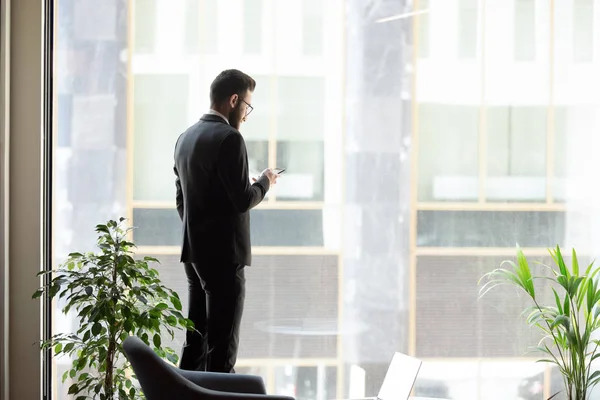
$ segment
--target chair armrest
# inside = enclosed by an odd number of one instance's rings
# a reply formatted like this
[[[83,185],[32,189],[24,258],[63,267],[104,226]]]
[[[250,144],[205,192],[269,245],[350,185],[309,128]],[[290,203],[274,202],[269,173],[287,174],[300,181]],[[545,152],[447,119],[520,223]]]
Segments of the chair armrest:
[[[266,389],[262,378],[258,376],[235,374],[191,371],[176,369],[179,374],[191,382],[205,389],[221,392],[226,392],[240,394],[247,394],[266,395]]]

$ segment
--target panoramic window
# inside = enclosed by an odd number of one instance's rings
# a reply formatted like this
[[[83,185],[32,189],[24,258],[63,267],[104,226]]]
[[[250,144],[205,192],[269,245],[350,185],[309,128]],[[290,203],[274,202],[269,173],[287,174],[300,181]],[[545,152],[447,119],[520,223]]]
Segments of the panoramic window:
[[[478,278],[513,256],[518,243],[533,260],[548,261],[547,246],[574,246],[591,258],[599,240],[596,219],[587,217],[597,181],[598,101],[591,83],[595,81],[594,47],[598,40],[598,1],[472,0],[425,0],[392,2],[247,0],[105,0],[101,2],[57,0],[56,22],[53,175],[53,254],[56,267],[69,253],[94,250],[96,225],[123,216],[132,225],[137,257],[155,256],[162,283],[178,292],[187,313],[187,279],[180,261],[181,223],[175,207],[174,145],[179,135],[208,111],[210,82],[224,69],[238,68],[256,79],[253,110],[241,130],[246,142],[251,177],[268,167],[286,168],[275,189],[250,213],[254,263],[246,272],[247,285],[237,372],[263,376],[269,393],[295,396],[299,400],[376,396],[394,352],[402,352],[424,360],[413,395],[446,399],[494,400],[547,398],[555,383],[548,367],[526,352],[540,340],[519,316],[528,303],[508,289],[478,300]],[[53,358],[54,399],[68,399],[70,379],[60,382],[72,359]],[[61,315],[62,301],[53,308],[53,333],[70,332],[79,326],[72,314]],[[178,331],[173,341],[167,334],[162,339],[179,353],[186,334]]]

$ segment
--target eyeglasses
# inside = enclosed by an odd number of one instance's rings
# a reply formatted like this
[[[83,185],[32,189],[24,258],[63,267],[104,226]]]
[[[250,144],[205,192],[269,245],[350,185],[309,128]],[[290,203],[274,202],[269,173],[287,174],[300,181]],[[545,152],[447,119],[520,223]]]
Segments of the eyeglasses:
[[[253,109],[252,105],[247,102],[246,101],[242,99],[242,103],[243,102],[247,105],[246,112],[244,118],[248,116],[253,110]]]

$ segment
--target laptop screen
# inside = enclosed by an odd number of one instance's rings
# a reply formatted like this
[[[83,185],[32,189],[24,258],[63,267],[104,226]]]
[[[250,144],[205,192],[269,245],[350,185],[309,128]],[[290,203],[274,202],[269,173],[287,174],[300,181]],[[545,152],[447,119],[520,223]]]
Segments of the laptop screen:
[[[408,400],[420,369],[422,362],[415,358],[399,353],[395,353],[389,367],[378,395],[378,399],[383,400]]]

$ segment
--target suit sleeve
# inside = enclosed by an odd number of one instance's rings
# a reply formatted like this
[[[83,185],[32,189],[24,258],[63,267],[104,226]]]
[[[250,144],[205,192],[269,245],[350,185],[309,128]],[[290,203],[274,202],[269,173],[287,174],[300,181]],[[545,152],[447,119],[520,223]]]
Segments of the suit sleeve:
[[[239,213],[243,213],[248,211],[258,205],[264,198],[270,187],[270,182],[266,176],[262,176],[258,178],[257,182],[251,185],[249,181],[249,171],[246,147],[242,136],[237,132],[227,136],[223,141],[221,145],[220,152],[217,164],[217,173],[230,199]]]
[[[179,215],[181,219],[183,219],[184,209],[184,205],[182,189],[180,180],[178,172],[176,167],[174,165],[174,172],[176,176],[175,182],[176,190],[176,207]]]

